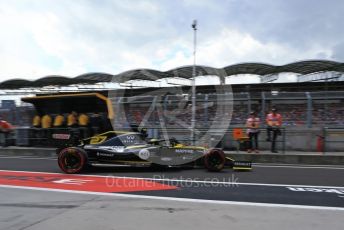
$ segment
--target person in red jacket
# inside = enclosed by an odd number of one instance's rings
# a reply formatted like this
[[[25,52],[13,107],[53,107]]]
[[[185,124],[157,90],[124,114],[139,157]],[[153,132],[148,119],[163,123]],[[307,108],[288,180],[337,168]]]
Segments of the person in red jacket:
[[[276,149],[276,140],[278,135],[281,135],[280,127],[282,126],[282,118],[281,114],[277,113],[277,109],[276,108],[272,108],[270,113],[266,116],[267,132],[267,141],[271,141],[271,152],[275,153],[279,153],[278,152]],[[272,140],[271,137],[271,132],[272,134]]]
[[[13,130],[13,126],[8,122],[4,120],[0,119],[0,133],[3,134],[4,139],[2,141],[2,145],[3,147],[7,145],[7,140],[8,136]]]
[[[0,132],[4,133],[8,133],[12,131],[13,130],[13,126],[8,122],[4,120],[0,120]]]

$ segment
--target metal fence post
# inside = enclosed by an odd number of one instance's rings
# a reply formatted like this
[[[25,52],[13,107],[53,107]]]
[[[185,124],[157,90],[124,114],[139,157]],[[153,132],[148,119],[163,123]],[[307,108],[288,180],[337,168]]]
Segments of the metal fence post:
[[[209,123],[208,118],[208,94],[205,95],[204,111],[204,121],[207,127],[208,127]]]
[[[116,108],[116,115],[114,119],[111,121],[113,121],[112,124],[114,129],[118,128],[118,127],[120,123],[120,118],[121,120],[120,116],[122,116],[121,112],[122,113],[125,113],[125,111],[122,111],[121,108],[120,104],[122,99],[122,97],[120,97],[116,100],[112,100],[114,101],[113,103],[113,107]],[[123,114],[123,115],[124,117],[125,115]],[[124,110],[124,105],[123,108]],[[123,128],[122,126],[121,128]]]
[[[283,154],[285,154],[286,144],[286,128],[283,128],[283,140],[282,147],[283,145],[282,150],[283,148],[282,152],[283,150]]]
[[[313,111],[312,104],[312,98],[310,93],[308,92],[306,92],[307,102],[307,114],[306,123],[308,128],[312,128],[312,109]]]
[[[251,102],[251,97],[249,91],[247,94],[248,108],[248,115],[250,113],[252,109]]]
[[[264,121],[265,119],[265,108],[266,104],[265,100],[265,96],[264,92],[261,92],[262,107],[261,112],[261,121]]]
[[[323,153],[325,156],[327,145],[326,147],[327,137],[327,127],[323,127]]]
[[[167,111],[167,106],[169,95],[165,96],[163,103],[164,103],[163,106],[164,104],[163,108],[164,106],[164,111]]]

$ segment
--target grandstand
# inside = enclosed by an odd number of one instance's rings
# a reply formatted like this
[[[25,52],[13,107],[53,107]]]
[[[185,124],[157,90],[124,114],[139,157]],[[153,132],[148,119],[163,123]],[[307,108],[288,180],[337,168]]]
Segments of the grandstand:
[[[232,85],[233,97],[233,112],[231,125],[243,125],[249,112],[253,110],[258,111],[263,118],[272,106],[276,106],[284,117],[284,126],[305,127],[340,126],[344,126],[344,91],[339,91],[338,84],[329,84],[327,91],[318,91],[318,89],[324,88],[324,83],[309,83],[305,84],[291,83],[283,83],[272,87],[268,84],[250,85],[246,85],[252,89],[248,92],[240,91],[243,89],[242,85]],[[212,106],[212,102],[210,90],[211,86],[203,86],[197,88],[197,106],[204,109],[198,109],[197,116],[199,125],[205,126],[215,119],[215,114],[216,108]],[[118,103],[124,105],[125,110],[122,114],[128,114],[129,121],[135,123],[140,123],[145,115],[153,100],[153,96],[146,96],[141,98],[141,100],[133,100],[131,104],[123,103],[129,96],[120,99]],[[178,105],[182,99],[190,102],[191,98],[180,95],[168,95],[160,101],[166,111],[173,111]],[[138,90],[126,90],[126,95],[148,95],[153,89],[147,88]],[[190,113],[185,112],[178,115],[178,118],[186,122],[190,119]],[[149,124],[150,126],[154,126],[154,115]],[[188,88],[184,86],[184,92],[188,92]],[[165,88],[166,92],[171,91],[171,89]],[[167,123],[173,125],[173,120]],[[118,125],[122,124],[120,119]]]
[[[231,65],[221,68],[217,68],[205,66],[195,66],[195,76],[218,76],[221,85],[225,84],[226,77],[237,76],[244,74],[256,75],[260,77],[261,83],[272,82],[278,80],[281,73],[292,73],[297,76],[298,82],[313,81],[343,81],[344,63],[325,60],[309,60],[305,61],[301,61],[284,65],[278,66],[262,63],[244,63]],[[146,81],[158,81],[162,79],[175,79],[179,78],[184,79],[192,79],[192,74],[193,66],[183,66],[165,72],[151,69],[141,69],[131,70],[115,75],[104,73],[89,73],[80,75],[73,78],[69,78],[64,76],[47,76],[33,81],[22,79],[12,79],[0,83],[0,89],[9,89],[28,88],[33,87],[37,88],[46,86],[57,85],[61,86],[65,85],[80,84],[95,84],[101,82],[127,83],[135,80]]]
[[[197,108],[196,119],[196,129],[207,129],[211,127],[221,127],[221,120],[228,118],[231,127],[242,127],[250,111],[257,111],[263,120],[266,114],[272,106],[277,106],[284,118],[283,125],[291,133],[297,130],[311,133],[312,143],[315,136],[321,134],[321,129],[335,127],[344,127],[344,83],[343,78],[344,64],[331,61],[303,61],[280,66],[276,66],[257,63],[246,63],[229,66],[221,69],[201,66],[196,67],[197,76],[216,76],[221,80],[219,85],[198,85],[196,103]],[[33,81],[14,79],[0,83],[0,87],[6,94],[57,94],[64,92],[97,91],[110,98],[115,109],[115,118],[112,122],[114,129],[125,129],[134,124],[157,129],[163,121],[165,127],[172,129],[184,129],[190,127],[191,115],[191,105],[190,85],[184,85],[168,84],[163,87],[148,87],[154,82],[164,79],[191,79],[192,66],[187,66],[164,72],[145,69],[127,71],[116,75],[101,73],[90,73],[71,78],[59,76],[49,76]],[[13,101],[3,100],[1,106],[0,111],[2,118],[9,121],[17,126],[30,126],[35,109],[29,104],[16,105]],[[226,85],[226,78],[239,76],[245,81],[242,74],[252,74],[260,77],[262,83]],[[292,73],[297,75],[297,81],[293,82],[275,83],[281,73]],[[218,108],[222,105],[228,105],[233,111],[217,114]],[[147,87],[133,87],[136,82],[146,82]],[[106,83],[117,83],[116,89],[110,88]],[[66,86],[71,88],[61,88]]]
[[[344,64],[332,61],[322,60],[310,60],[297,62],[281,66],[277,66],[260,63],[246,63],[231,65],[220,69],[206,66],[196,66],[196,76],[218,76],[220,80],[220,86],[210,85],[197,86],[197,103],[202,109],[198,109],[197,114],[198,123],[207,126],[216,119],[214,106],[209,106],[214,101],[213,94],[226,93],[232,93],[233,101],[233,111],[231,125],[238,125],[243,124],[248,113],[252,110],[259,112],[262,118],[272,105],[276,105],[284,116],[284,125],[301,127],[326,126],[339,126],[343,125],[344,74]],[[125,113],[129,124],[141,122],[156,95],[149,94],[157,88],[147,87],[132,88],[133,82],[146,82],[147,86],[153,85],[149,83],[163,79],[190,79],[192,75],[192,66],[185,66],[162,72],[157,70],[145,69],[131,70],[115,75],[104,73],[90,73],[71,78],[63,76],[48,76],[32,81],[20,79],[8,80],[0,83],[0,88],[6,94],[14,94],[35,93],[42,94],[60,92],[63,86],[73,85],[67,90],[74,91],[103,91],[107,95],[105,83],[114,82],[129,85],[131,87],[117,87],[116,92],[110,91],[109,95],[123,98],[114,98],[113,103],[117,103],[117,107],[123,104],[122,115],[117,112],[116,125],[122,126]],[[164,114],[166,115],[176,108],[180,108],[180,96],[186,104],[190,103],[189,86],[171,86],[159,91],[159,104],[163,105]],[[28,125],[34,110],[28,105],[21,106],[9,105],[9,100],[4,100],[0,110],[2,117],[19,126]],[[228,77],[239,76],[243,74],[249,74],[259,76],[261,80],[261,84],[236,84],[229,87],[225,83]],[[279,83],[270,82],[278,80],[281,73],[292,73],[297,75],[297,82]],[[154,110],[148,121],[147,125],[153,126],[158,123],[158,112]],[[173,117],[178,120],[189,121],[189,115],[186,111]],[[146,95],[140,99],[129,97]],[[173,126],[174,120],[165,122]]]
[[[313,82],[311,83],[291,83],[267,84],[233,85],[231,87],[233,98],[233,112],[231,125],[240,125],[244,124],[248,113],[252,110],[258,111],[262,117],[273,105],[277,106],[284,117],[284,126],[308,127],[335,126],[344,126],[344,92],[339,89],[344,87],[337,83],[332,82],[327,84],[327,92],[323,82]],[[154,88],[145,88],[143,89],[129,89],[117,91],[115,93],[123,96],[114,100],[115,108],[123,107],[125,109],[116,113],[116,127],[126,125],[122,122],[126,115],[129,123],[140,123],[154,100],[158,96],[148,95],[156,89]],[[198,108],[197,115],[198,125],[208,126],[212,120],[216,120],[215,115],[216,108],[212,102],[217,98],[213,96],[215,89],[211,86],[201,86],[197,88],[197,104]],[[23,126],[30,125],[31,119],[34,113],[33,108],[27,104],[23,106],[16,106],[13,101],[9,105],[10,100],[3,100],[0,111],[2,118],[18,126]],[[180,95],[167,95],[159,100],[166,115],[180,106],[181,101],[184,100],[184,104],[190,103],[191,99],[188,93],[190,87],[178,87]],[[150,117],[147,125],[154,126],[159,122],[156,109]],[[178,114],[176,118],[186,122],[190,120],[190,113],[185,110],[184,113]],[[175,91],[175,88],[166,88],[158,93],[166,94],[171,91]],[[220,86],[222,92],[226,91],[226,86]],[[173,120],[165,122],[173,126]],[[108,91],[103,94],[111,94]]]

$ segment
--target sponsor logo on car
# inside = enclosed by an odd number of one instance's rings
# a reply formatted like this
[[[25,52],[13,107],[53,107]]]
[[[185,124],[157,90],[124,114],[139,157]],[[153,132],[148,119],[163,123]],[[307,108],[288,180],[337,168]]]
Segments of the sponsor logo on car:
[[[253,166],[252,165],[251,162],[239,161],[234,161],[234,166],[249,167]]]
[[[149,150],[145,149],[143,149],[139,151],[139,157],[144,160],[146,160],[150,157],[150,153]]]
[[[195,158],[192,156],[183,156],[182,159],[185,160],[191,160]]]
[[[97,156],[106,157],[114,157],[114,154],[112,153],[105,153],[97,152],[96,156],[97,154]]]
[[[178,153],[190,153],[190,154],[194,153],[194,150],[190,149],[175,149],[175,152]]]
[[[117,152],[123,152],[125,148],[124,146],[99,146],[99,149],[101,149]]]
[[[55,139],[66,140],[70,139],[70,134],[52,134],[52,138]]]
[[[172,158],[168,157],[162,157],[161,160],[163,161],[167,161],[165,162],[169,161],[172,161]]]
[[[132,135],[127,135],[129,136],[125,136],[125,138],[121,139],[122,143],[125,144],[131,144],[136,143],[136,136]]]

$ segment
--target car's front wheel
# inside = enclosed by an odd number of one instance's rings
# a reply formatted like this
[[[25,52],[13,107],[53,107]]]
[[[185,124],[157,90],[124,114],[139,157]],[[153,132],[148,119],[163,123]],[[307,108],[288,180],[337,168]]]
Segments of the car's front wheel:
[[[58,155],[58,164],[61,170],[66,173],[70,174],[74,174],[79,173],[84,169],[87,164],[87,154],[83,149],[75,147],[69,147],[61,150]]]

